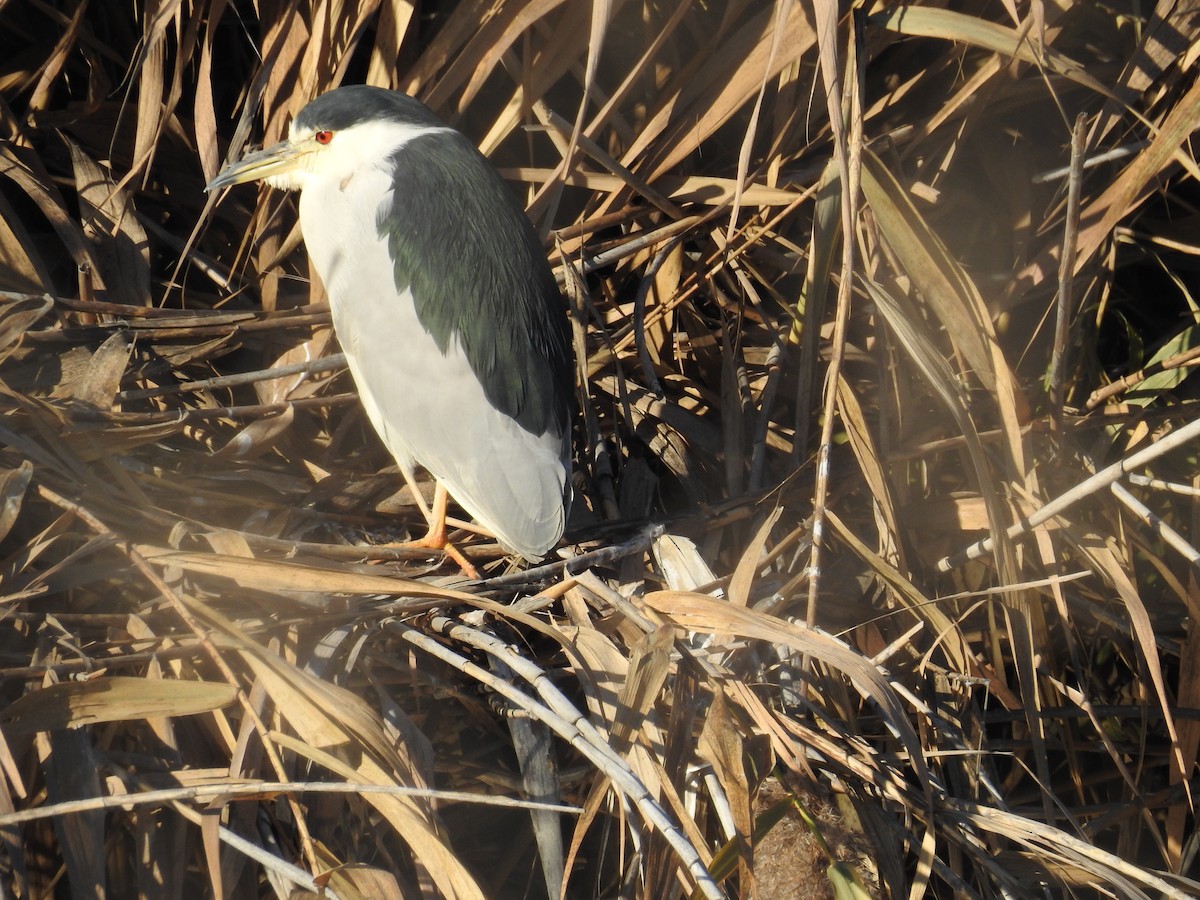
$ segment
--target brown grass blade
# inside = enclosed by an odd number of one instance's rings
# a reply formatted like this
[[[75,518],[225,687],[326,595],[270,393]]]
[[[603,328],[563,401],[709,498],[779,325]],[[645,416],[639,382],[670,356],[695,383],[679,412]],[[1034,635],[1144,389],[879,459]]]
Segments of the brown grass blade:
[[[81,682],[55,684],[27,694],[0,711],[0,722],[17,733],[77,728],[91,724],[153,717],[195,715],[226,707],[233,702],[235,690],[227,684],[108,676]]]

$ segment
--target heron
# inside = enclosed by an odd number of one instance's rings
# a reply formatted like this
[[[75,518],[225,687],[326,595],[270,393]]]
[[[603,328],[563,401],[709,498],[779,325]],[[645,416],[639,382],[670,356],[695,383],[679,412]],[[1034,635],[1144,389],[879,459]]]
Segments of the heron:
[[[534,227],[496,169],[469,139],[408,94],[365,85],[344,86],[316,97],[294,117],[286,140],[229,164],[206,187],[207,192],[253,180],[299,193],[299,219],[307,254],[329,297],[333,325],[367,416],[411,485],[416,464],[431,474],[436,483],[426,536],[410,543],[449,554],[469,577],[479,577],[472,564],[447,539],[446,512],[449,495],[508,550],[536,562],[561,540],[570,506],[572,358],[567,308]]]

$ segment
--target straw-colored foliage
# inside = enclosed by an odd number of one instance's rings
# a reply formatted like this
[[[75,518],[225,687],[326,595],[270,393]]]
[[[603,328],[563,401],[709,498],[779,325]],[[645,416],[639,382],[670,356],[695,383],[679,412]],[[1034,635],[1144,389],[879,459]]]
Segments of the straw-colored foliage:
[[[1200,690],[1200,562],[1192,379],[1200,326],[1197,166],[1189,138],[1200,116],[1200,7],[1194,2],[777,0],[475,3],[11,0],[0,9],[0,397],[0,893],[7,897],[337,896],[341,897],[1194,897]],[[542,566],[519,565],[459,521],[455,538],[486,579],[466,584],[442,559],[386,545],[422,530],[422,513],[361,413],[300,239],[294,198],[261,187],[204,194],[223,162],[283,136],[290,118],[318,92],[359,81],[410,91],[480,144],[528,207],[570,303],[578,357],[574,514],[562,549]]]

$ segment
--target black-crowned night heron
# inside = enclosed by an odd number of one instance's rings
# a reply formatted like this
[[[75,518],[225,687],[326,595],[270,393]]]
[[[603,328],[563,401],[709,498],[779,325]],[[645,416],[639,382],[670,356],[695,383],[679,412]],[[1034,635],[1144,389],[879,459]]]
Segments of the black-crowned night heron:
[[[291,123],[288,140],[231,164],[208,185],[208,190],[260,179],[277,188],[299,190],[300,223],[309,256],[330,298],[334,327],[369,418],[410,481],[415,461],[438,481],[428,535],[416,544],[447,550],[471,573],[471,566],[445,540],[446,491],[506,547],[531,560],[544,556],[561,537],[569,504],[571,356],[566,308],[533,227],[493,167],[474,145],[411,96],[368,86],[348,86],[327,93],[310,102]]]

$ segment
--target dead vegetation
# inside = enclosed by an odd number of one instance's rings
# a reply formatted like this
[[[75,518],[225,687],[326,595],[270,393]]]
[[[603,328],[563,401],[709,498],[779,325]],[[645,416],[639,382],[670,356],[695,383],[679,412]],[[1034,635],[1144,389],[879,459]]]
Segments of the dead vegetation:
[[[34,0],[0,5],[0,564],[3,707],[0,711],[0,879],[5,897],[254,897],[318,891],[339,897],[1195,896],[1199,678],[1195,431],[1197,166],[1189,139],[1200,114],[1200,6],[1168,0],[1125,9],[1086,0],[895,4],[817,0],[633,3],[98,3]],[[482,536],[464,540],[488,580],[466,585],[435,561],[380,545],[420,526],[419,511],[360,413],[300,242],[293,200],[270,190],[203,194],[224,160],[277,139],[307,99],[343,81],[409,90],[475,139],[525,199],[573,305],[579,361],[577,508],[562,559],[521,572]]]

